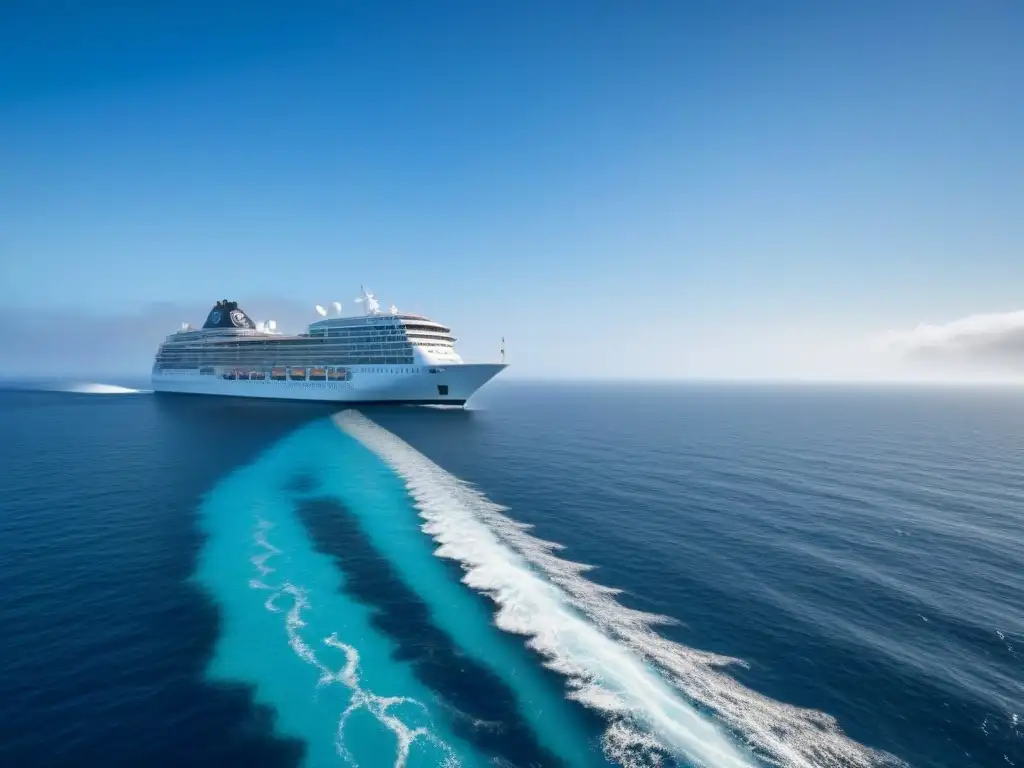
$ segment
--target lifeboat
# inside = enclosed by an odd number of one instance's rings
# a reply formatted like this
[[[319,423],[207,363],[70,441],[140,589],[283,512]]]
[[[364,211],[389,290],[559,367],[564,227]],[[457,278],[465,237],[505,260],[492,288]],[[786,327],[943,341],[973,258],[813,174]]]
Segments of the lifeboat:
[[[327,376],[326,368],[311,368],[309,371],[309,380],[320,381],[326,380]]]

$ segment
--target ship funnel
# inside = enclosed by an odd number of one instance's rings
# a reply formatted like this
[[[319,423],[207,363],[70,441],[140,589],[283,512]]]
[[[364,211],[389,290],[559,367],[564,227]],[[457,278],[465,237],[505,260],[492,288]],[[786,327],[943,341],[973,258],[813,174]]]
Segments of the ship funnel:
[[[342,312],[342,304],[336,300],[332,305],[338,317],[340,317]]]
[[[267,328],[271,331],[275,331],[277,327],[276,321],[274,320],[269,320],[267,323]]]
[[[316,305],[315,309],[318,314],[323,317],[327,316],[327,312],[324,307],[320,305]]]

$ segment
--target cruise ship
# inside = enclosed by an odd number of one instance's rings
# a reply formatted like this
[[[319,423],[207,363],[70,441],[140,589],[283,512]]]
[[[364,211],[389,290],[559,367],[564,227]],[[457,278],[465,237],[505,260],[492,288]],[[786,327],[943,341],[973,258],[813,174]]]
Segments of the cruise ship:
[[[320,319],[310,324],[304,334],[286,335],[277,330],[275,321],[254,323],[235,301],[217,301],[201,329],[185,324],[159,346],[152,370],[153,391],[223,396],[364,403],[464,405],[478,389],[505,368],[503,341],[500,363],[466,364],[455,350],[451,329],[422,316],[400,312],[395,306],[383,313],[374,294],[363,289],[356,301],[362,305],[363,314],[343,317],[340,302],[333,305],[337,316],[329,317],[325,307],[316,306]]]

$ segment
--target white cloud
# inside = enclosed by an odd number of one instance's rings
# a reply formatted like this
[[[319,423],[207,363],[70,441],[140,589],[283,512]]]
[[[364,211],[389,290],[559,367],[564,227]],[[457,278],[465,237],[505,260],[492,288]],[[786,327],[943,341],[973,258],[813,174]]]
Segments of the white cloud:
[[[896,353],[905,361],[947,371],[954,370],[965,374],[980,373],[1003,374],[1024,372],[1024,309],[1010,312],[977,314],[943,324],[922,323],[909,330],[895,330],[885,333],[878,339],[883,349]]]
[[[909,331],[890,331],[886,336],[889,344],[910,349],[937,346],[969,345],[990,342],[1001,337],[1024,330],[1024,309],[1012,312],[980,314],[970,316],[941,325],[922,323]]]

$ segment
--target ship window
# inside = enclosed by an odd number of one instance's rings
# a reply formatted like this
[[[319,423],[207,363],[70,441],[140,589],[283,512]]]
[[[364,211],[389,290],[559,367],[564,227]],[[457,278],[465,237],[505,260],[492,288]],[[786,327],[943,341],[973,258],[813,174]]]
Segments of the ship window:
[[[439,395],[443,396],[447,396],[449,392],[449,388],[448,385],[438,385],[437,387]]]

